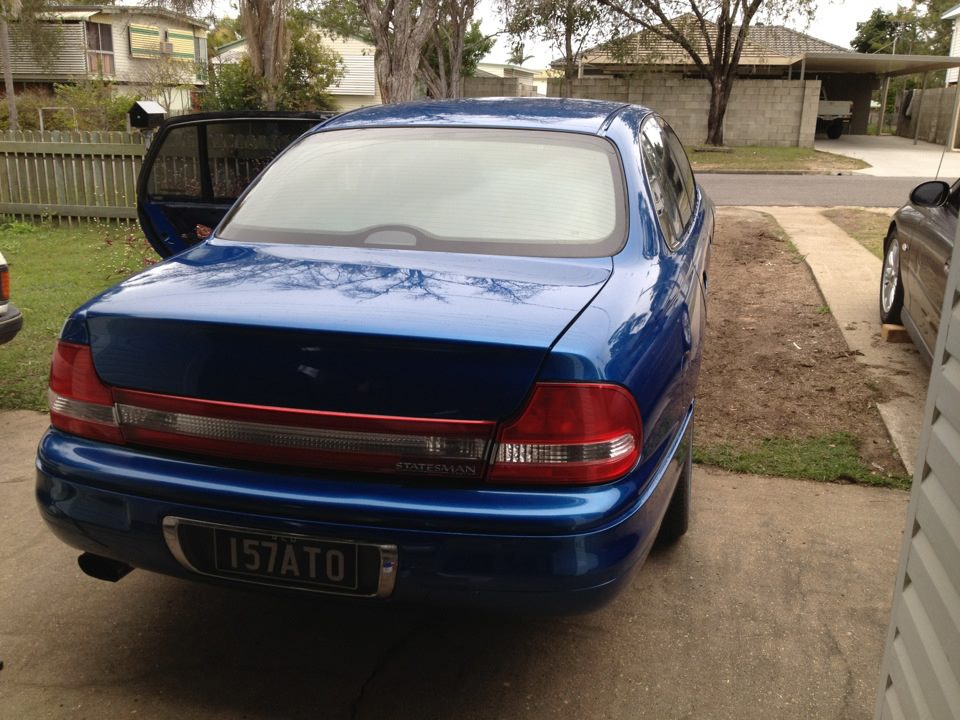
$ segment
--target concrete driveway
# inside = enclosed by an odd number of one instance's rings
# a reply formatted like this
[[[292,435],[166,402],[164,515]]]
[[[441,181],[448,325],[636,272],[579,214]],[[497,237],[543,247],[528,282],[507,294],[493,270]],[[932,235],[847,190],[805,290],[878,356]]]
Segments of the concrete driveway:
[[[872,167],[855,172],[859,174],[888,177],[917,177],[932,179],[938,176],[951,183],[960,176],[960,152],[944,151],[944,146],[920,141],[914,146],[912,139],[895,136],[844,135],[836,140],[817,139],[815,145],[817,150],[858,158],[868,162]]]
[[[4,538],[0,566],[0,718],[327,718],[715,718],[871,718],[908,495],[899,491],[725,474],[696,468],[693,529],[676,547],[656,551],[625,593],[600,613],[574,618],[514,618],[453,611],[355,607],[225,590],[136,571],[115,586],[87,578],[76,569],[75,552],[60,544],[42,525],[33,503],[33,453],[46,416],[21,411],[0,416],[5,432],[0,477],[0,523]]]

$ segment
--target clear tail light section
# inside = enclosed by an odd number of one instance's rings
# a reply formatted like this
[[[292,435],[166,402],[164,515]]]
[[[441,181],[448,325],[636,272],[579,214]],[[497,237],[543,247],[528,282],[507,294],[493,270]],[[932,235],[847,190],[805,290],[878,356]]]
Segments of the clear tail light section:
[[[117,413],[124,437],[130,443],[207,455],[310,467],[482,479],[488,448],[493,436],[494,423],[481,421],[453,421],[339,413],[259,406],[168,396],[114,388]]]
[[[497,449],[489,474],[490,481],[499,483],[584,485],[601,483],[617,479],[630,471],[639,458],[642,444],[642,425],[639,411],[632,395],[622,386],[602,383],[539,383],[526,406],[517,418],[501,427],[497,439]]]
[[[528,403],[518,417],[498,427],[494,421],[444,420],[353,414],[253,405],[173,396],[106,386],[97,376],[89,346],[60,342],[53,356],[49,392],[52,426],[72,434],[111,443],[168,449],[183,453],[273,464],[407,475],[438,476],[516,485],[586,485],[612,481],[629,472],[639,458],[642,436],[641,417],[631,393],[619,385],[595,383],[543,383],[536,385]]]

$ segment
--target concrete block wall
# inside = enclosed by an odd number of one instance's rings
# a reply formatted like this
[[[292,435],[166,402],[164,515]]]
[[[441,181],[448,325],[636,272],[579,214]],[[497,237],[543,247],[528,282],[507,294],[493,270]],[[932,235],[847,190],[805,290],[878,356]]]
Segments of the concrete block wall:
[[[813,146],[820,85],[819,80],[740,80],[734,84],[725,118],[724,131],[725,143],[731,145]],[[664,116],[686,144],[700,144],[706,139],[710,96],[710,86],[706,80],[666,74],[656,74],[634,79],[627,79],[596,76],[571,80],[572,96],[632,103],[647,106]],[[562,80],[549,80],[548,94],[555,97],[562,94]]]
[[[957,90],[955,86],[943,88],[929,88],[923,91],[918,90],[914,92],[910,107],[911,116],[906,118],[901,111],[897,125],[897,135],[910,138],[914,138],[919,123],[918,139],[938,144],[945,144],[952,122]],[[960,126],[954,140],[954,146],[960,146]]]
[[[480,77],[466,77],[463,82],[463,96],[476,98],[485,97],[532,97],[537,95],[536,87],[531,84],[525,84],[518,78]]]

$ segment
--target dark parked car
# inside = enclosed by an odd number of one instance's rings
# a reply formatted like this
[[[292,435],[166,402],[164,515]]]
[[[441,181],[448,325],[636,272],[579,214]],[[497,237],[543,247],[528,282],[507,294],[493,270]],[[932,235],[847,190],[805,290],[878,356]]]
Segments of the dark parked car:
[[[0,345],[12,340],[20,330],[22,326],[22,315],[18,308],[9,301],[11,292],[9,267],[2,253],[0,253]]]
[[[929,362],[935,347],[950,261],[954,245],[960,199],[960,180],[951,187],[943,181],[930,181],[921,184],[912,191],[909,202],[895,213],[884,243],[884,256],[880,290],[880,313],[882,322],[904,325],[918,348]]]
[[[80,567],[97,578],[118,579],[132,567],[215,582],[404,602],[452,603],[515,609],[574,611],[594,607],[613,596],[645,558],[657,536],[677,540],[689,524],[694,399],[704,334],[707,269],[714,224],[713,206],[696,183],[680,142],[661,117],[642,107],[595,101],[517,99],[419,103],[371,108],[334,117],[300,138],[261,171],[267,160],[303,130],[291,118],[180,118],[161,129],[145,162],[138,196],[143,229],[165,261],[110,289],[72,313],[62,332],[51,372],[51,427],[39,445],[37,497],[43,517],[60,539],[81,550]]]

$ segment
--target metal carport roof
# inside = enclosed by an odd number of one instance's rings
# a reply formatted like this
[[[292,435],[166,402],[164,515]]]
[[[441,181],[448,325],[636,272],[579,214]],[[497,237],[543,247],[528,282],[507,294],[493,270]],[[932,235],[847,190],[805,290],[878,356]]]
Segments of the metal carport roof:
[[[924,73],[956,67],[960,67],[960,57],[945,56],[915,55],[868,54],[847,52],[827,53],[816,52],[796,56],[792,64],[802,64],[807,72],[830,73],[870,74],[881,76],[893,76]]]

